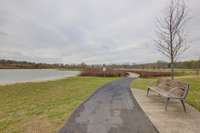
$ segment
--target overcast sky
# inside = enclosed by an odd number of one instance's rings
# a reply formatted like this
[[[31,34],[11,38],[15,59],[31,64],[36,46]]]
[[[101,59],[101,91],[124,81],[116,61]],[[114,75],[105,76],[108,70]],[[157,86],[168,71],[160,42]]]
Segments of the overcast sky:
[[[0,0],[0,59],[7,59],[24,60],[37,62],[56,63],[79,63],[84,62],[89,64],[104,63],[142,63],[153,62],[159,60],[166,60],[166,58],[159,53],[157,51],[153,42],[156,37],[154,32],[155,28],[156,17],[161,16],[164,12],[165,7],[168,5],[169,0]],[[189,35],[189,42],[190,48],[179,60],[196,59],[200,57],[200,0],[186,0],[186,3],[189,7],[191,19],[187,26],[187,30]]]

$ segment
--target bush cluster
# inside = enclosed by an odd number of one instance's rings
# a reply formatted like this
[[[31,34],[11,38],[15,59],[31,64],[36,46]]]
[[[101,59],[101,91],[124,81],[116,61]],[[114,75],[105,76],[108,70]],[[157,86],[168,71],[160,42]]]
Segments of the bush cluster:
[[[169,72],[162,72],[150,71],[136,70],[130,70],[132,71],[128,71],[131,72],[136,73],[140,75],[140,77],[146,78],[151,77],[162,77],[169,76],[172,74]]]
[[[129,74],[124,71],[113,70],[111,69],[104,71],[100,69],[88,69],[83,71],[82,71],[80,75],[81,76],[93,76],[108,77],[119,77],[126,76]]]

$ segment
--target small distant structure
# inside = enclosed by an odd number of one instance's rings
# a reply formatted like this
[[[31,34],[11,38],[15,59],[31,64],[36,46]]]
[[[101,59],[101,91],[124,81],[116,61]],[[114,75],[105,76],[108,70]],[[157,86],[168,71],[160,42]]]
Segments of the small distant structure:
[[[104,72],[104,76],[105,78],[105,73],[107,69],[105,64],[103,64],[103,66],[102,71]]]

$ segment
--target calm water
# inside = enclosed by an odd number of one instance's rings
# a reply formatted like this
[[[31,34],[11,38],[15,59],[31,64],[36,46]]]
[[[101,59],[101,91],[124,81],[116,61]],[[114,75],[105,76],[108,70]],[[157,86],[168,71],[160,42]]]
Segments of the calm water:
[[[38,81],[45,80],[59,79],[59,78],[75,76],[79,74],[81,72],[77,71],[61,71],[53,69],[0,69],[0,84],[4,84],[20,82]]]

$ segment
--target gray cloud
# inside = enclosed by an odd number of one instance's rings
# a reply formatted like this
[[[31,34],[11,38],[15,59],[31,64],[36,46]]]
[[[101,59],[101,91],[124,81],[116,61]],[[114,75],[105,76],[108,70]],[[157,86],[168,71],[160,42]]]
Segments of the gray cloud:
[[[141,63],[157,61],[166,58],[156,51],[155,47],[152,41],[155,37],[154,31],[155,27],[155,18],[163,14],[163,10],[169,1],[167,0],[109,0],[76,0],[72,1],[68,0],[61,0],[57,1],[53,0],[0,0],[0,58],[23,60],[52,63],[77,63],[84,62],[92,64],[93,63],[120,63],[131,62]],[[200,2],[196,0],[187,0],[186,2],[189,6],[192,19],[188,24],[188,30],[190,37],[190,49],[180,59],[182,60],[199,58],[200,48],[199,41],[200,43],[200,24],[199,7]]]

